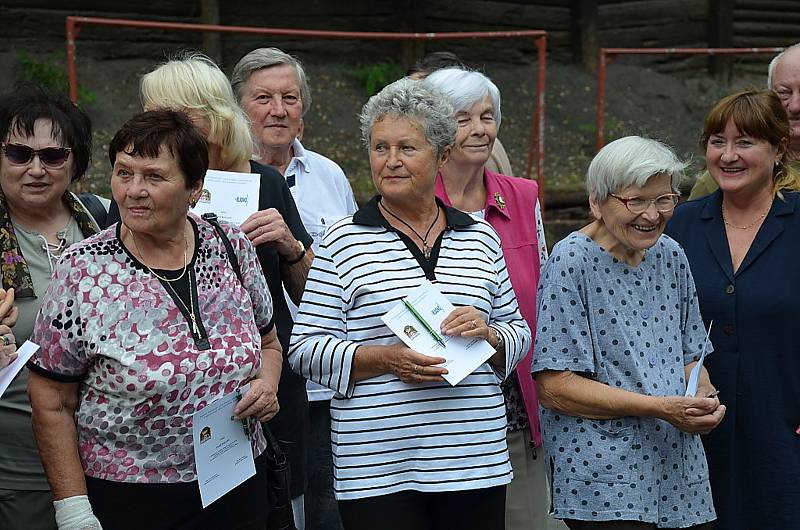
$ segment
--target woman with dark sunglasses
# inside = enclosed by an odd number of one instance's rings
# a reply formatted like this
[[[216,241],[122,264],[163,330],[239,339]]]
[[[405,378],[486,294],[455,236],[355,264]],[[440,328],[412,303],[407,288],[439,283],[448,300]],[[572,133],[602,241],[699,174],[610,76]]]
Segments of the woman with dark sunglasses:
[[[18,311],[18,319],[10,336],[19,345],[31,336],[34,320],[51,279],[52,268],[60,255],[71,245],[99,231],[98,223],[75,195],[68,191],[69,185],[82,177],[88,165],[91,147],[91,126],[88,117],[64,96],[49,94],[36,86],[22,86],[0,99],[0,275],[3,290],[12,289]],[[55,525],[51,496],[32,433],[30,406],[26,392],[29,371],[23,369],[0,399],[0,528],[8,530],[54,529]]]

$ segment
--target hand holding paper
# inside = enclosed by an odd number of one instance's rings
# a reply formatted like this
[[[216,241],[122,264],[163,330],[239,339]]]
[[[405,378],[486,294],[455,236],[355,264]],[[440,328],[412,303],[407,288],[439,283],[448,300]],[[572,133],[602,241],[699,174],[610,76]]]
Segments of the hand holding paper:
[[[0,398],[5,391],[27,362],[40,347],[33,342],[27,341],[19,347],[17,351],[17,357],[7,366],[0,370]]]
[[[228,394],[214,401],[193,415],[193,443],[198,480],[203,508],[212,503],[252,476],[256,473],[253,454],[249,436],[249,420],[244,423],[234,417],[234,410],[241,395],[246,394],[249,388],[247,384],[235,392]]]
[[[424,281],[420,287],[411,291],[407,297],[391,309],[382,319],[386,324],[409,348],[427,356],[445,358],[444,364],[439,365],[447,369],[444,379],[454,386],[475,370],[494,354],[495,350],[481,337],[462,336],[453,334],[441,336],[436,330],[442,329],[442,324],[455,308],[430,282]],[[485,325],[483,320],[473,315],[456,319],[456,329],[475,329],[480,325]],[[407,308],[409,304],[414,308],[413,312]],[[464,315],[472,315],[468,311]]]

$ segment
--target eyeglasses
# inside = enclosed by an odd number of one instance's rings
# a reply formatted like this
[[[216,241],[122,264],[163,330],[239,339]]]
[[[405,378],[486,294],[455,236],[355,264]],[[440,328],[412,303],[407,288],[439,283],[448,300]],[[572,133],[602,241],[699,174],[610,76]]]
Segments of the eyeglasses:
[[[42,165],[52,169],[59,169],[64,166],[71,152],[71,148],[59,147],[48,147],[41,149],[33,149],[32,147],[20,144],[6,143],[1,145],[5,156],[10,163],[14,165],[28,165],[33,159],[37,155]]]
[[[612,194],[608,194],[623,203],[630,212],[637,215],[643,213],[653,204],[658,212],[663,213],[667,213],[672,211],[678,203],[680,196],[677,194],[672,193],[659,196],[653,199],[649,199],[641,197],[633,197],[625,198]]]

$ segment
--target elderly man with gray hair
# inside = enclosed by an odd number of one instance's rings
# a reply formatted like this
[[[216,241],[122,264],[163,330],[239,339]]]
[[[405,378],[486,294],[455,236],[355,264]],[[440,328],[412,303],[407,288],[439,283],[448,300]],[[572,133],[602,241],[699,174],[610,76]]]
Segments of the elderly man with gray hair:
[[[788,115],[791,128],[791,138],[790,149],[800,154],[800,43],[796,43],[784,50],[772,59],[769,65],[767,82],[768,88],[774,91],[779,97]],[[702,197],[709,194],[717,189],[716,183],[708,172],[704,172],[698,179],[691,191],[690,199]]]
[[[311,107],[311,96],[305,70],[298,59],[276,48],[258,48],[245,55],[234,68],[231,83],[241,106],[248,115],[261,162],[276,167],[285,177],[306,229],[314,239],[313,249],[315,253],[327,227],[342,218],[354,213],[357,208],[349,182],[339,165],[322,155],[305,148],[300,141],[303,130],[303,118]],[[310,381],[308,387],[310,434],[306,475],[308,479],[304,499],[295,482],[292,493],[295,497],[294,510],[296,514],[305,512],[305,529],[310,530],[335,530],[341,526],[333,493],[332,464],[330,449],[330,402],[333,392]],[[297,307],[287,298],[292,313],[295,318]]]

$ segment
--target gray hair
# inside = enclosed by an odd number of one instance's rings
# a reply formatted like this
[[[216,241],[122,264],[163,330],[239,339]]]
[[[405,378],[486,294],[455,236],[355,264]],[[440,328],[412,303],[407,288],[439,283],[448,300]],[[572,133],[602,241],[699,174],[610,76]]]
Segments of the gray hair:
[[[488,95],[492,103],[493,115],[498,128],[501,121],[501,101],[499,89],[489,78],[480,72],[456,68],[447,68],[434,71],[424,79],[424,82],[436,87],[446,94],[456,113],[465,111]]]
[[[772,83],[774,71],[777,65],[784,56],[789,52],[793,50],[800,50],[800,42],[786,48],[772,59],[768,66],[768,70],[767,87],[770,89],[774,88]]]
[[[406,119],[416,122],[421,126],[425,138],[439,156],[445,148],[453,144],[457,128],[453,110],[444,93],[429,84],[407,78],[403,78],[390,84],[368,100],[359,116],[362,139],[368,150],[372,129],[375,123],[387,116]]]
[[[288,54],[277,48],[271,47],[255,49],[247,54],[235,65],[231,78],[231,84],[238,100],[241,101],[245,85],[253,73],[259,70],[272,67],[286,65],[293,67],[298,77],[300,96],[302,107],[302,116],[306,114],[311,107],[311,93],[304,69],[300,60]]]
[[[628,136],[616,140],[603,147],[592,160],[586,173],[586,183],[587,191],[601,201],[607,198],[609,194],[618,192],[631,185],[643,187],[651,177],[660,174],[669,174],[671,178],[671,188],[677,192],[685,168],[688,164],[680,160],[670,147],[656,140],[635,136]]]

